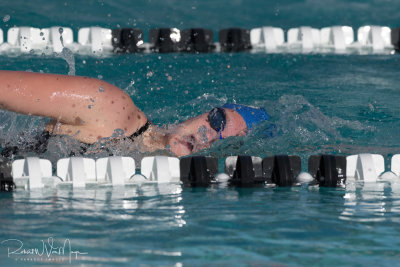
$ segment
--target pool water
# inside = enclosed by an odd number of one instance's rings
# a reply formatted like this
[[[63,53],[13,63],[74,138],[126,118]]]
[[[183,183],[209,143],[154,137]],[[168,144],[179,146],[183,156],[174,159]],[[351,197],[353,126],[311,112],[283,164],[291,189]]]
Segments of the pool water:
[[[182,189],[177,185],[147,185],[125,189],[113,189],[36,192],[18,192],[14,194],[1,194],[2,216],[2,239],[14,238],[22,241],[25,248],[38,248],[40,253],[43,249],[42,239],[50,251],[47,237],[54,237],[54,247],[62,246],[66,239],[70,239],[72,251],[80,251],[77,261],[72,254],[72,264],[127,265],[198,266],[219,265],[223,266],[308,265],[318,266],[336,265],[363,266],[367,265],[392,266],[397,264],[399,240],[399,191],[393,192],[382,185],[371,188],[353,185],[348,190],[295,188],[263,189]],[[16,244],[10,241],[2,245],[2,265],[32,264],[32,261],[14,261],[22,255],[7,256],[7,247],[15,248]],[[69,249],[65,249],[65,255],[37,256],[31,258],[41,258],[42,262],[69,264]]]
[[[359,184],[349,183],[346,189],[290,188],[220,188],[198,189],[182,188],[178,185],[146,185],[123,188],[107,188],[80,190],[18,191],[0,194],[0,261],[3,266],[71,264],[78,265],[160,265],[164,266],[253,265],[368,265],[393,266],[399,257],[399,208],[400,190],[397,183]],[[400,153],[399,137],[400,125],[398,55],[320,54],[211,53],[207,54],[140,54],[99,57],[75,55],[75,74],[100,78],[125,90],[154,123],[167,127],[228,102],[262,106],[269,112],[276,127],[271,133],[271,123],[263,123],[247,136],[223,139],[197,154],[220,157],[220,167],[225,156],[244,154],[264,157],[276,154],[293,154],[301,157],[305,172],[309,155],[324,153],[347,155],[365,152],[382,154],[388,163],[392,154]],[[96,25],[109,28],[124,27],[140,27],[147,41],[148,30],[154,27],[203,27],[212,29],[216,38],[219,29],[232,26],[249,28],[271,25],[286,29],[306,25],[318,28],[335,25],[348,25],[356,29],[364,24],[398,27],[400,2],[392,1],[226,1],[119,1],[67,1],[59,2],[37,1],[30,3],[16,1],[0,3],[0,27],[4,31],[13,26],[46,27],[60,25],[72,28],[76,35],[78,28]],[[32,140],[48,120],[0,111],[0,145],[20,145],[21,140]],[[10,56],[2,54],[0,58],[1,69],[67,74],[71,69],[67,61],[60,57],[33,55]],[[49,249],[49,237],[54,237],[54,246],[60,247],[68,238],[77,258],[70,261],[68,252],[48,256],[8,254],[8,247],[15,248],[20,240],[26,249]],[[54,162],[80,146],[72,140],[64,137],[51,140],[52,146],[44,156]],[[138,152],[135,148],[122,145],[112,148],[114,153],[134,157],[137,161],[148,154]],[[105,152],[89,150],[86,155],[94,158],[104,156]]]

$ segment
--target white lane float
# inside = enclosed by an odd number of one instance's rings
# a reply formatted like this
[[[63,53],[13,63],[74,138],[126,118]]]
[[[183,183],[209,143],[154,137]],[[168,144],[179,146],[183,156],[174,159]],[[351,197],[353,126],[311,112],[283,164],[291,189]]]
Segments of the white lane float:
[[[63,180],[63,184],[71,185],[75,188],[84,188],[88,184],[93,184],[97,183],[96,178],[96,167],[95,160],[90,158],[76,157],[72,157],[68,158],[64,158],[57,161],[57,176]]]
[[[112,40],[112,30],[110,29],[98,27],[87,27],[79,29],[78,34],[78,43],[86,49],[90,50],[94,54],[110,53],[113,49]]]
[[[289,29],[287,35],[287,42],[289,46],[300,47],[303,51],[304,52],[310,52],[315,48],[317,48],[320,44],[320,30],[318,29],[307,26],[301,26],[303,27]]]
[[[37,157],[26,157],[28,158],[12,161],[12,176],[17,187],[22,187],[26,189],[34,189],[55,186],[62,181],[56,177],[53,177],[52,172],[52,165],[50,161],[46,159],[41,159]]]
[[[73,32],[71,28],[57,26],[46,29],[49,31],[49,43],[51,46],[54,52],[58,53],[62,52],[64,48],[67,48],[75,50],[74,45],[76,48],[76,45],[73,40]]]
[[[52,52],[60,53],[66,47],[75,50],[74,46],[76,46],[73,42],[73,33],[72,29],[64,27],[58,26],[53,26],[55,27],[41,29],[32,27],[13,27],[8,30],[7,35],[7,43],[5,43],[3,49],[17,50],[22,53],[41,52],[47,53]]]
[[[359,28],[357,32],[357,40],[360,45],[365,47],[369,47],[376,51],[380,51],[386,49],[393,49],[393,46],[391,42],[391,30],[389,27],[379,26],[374,26],[368,25]]]
[[[46,29],[42,29],[30,27],[13,27],[8,30],[7,35],[7,43],[13,48],[19,49],[23,53],[28,53],[34,50],[45,50],[48,43],[49,37],[49,31]]]
[[[392,191],[400,192],[400,154],[396,154],[392,156],[391,161],[391,170],[392,176],[391,174],[390,180],[392,183],[391,185]]]
[[[392,156],[391,161],[391,170],[395,175],[400,176],[400,154],[396,154]]]
[[[264,49],[267,51],[274,51],[278,49],[280,47],[284,45],[284,32],[281,28],[275,27],[274,27],[267,26],[259,28],[255,28],[250,31],[250,38],[251,44],[255,49],[260,48]]]
[[[326,27],[321,29],[320,32],[320,45],[326,48],[332,48],[338,51],[341,51],[347,49],[354,41],[354,32],[352,27],[346,26],[334,26],[330,27]]]
[[[104,184],[108,185],[117,186],[125,185],[129,180],[135,173],[135,162],[133,158],[130,157],[112,156],[110,157],[100,158],[96,160],[96,181],[100,184]]]
[[[346,157],[347,164],[347,168],[346,175],[348,177],[354,178],[355,180],[367,182],[377,182],[378,178],[385,170],[385,165],[383,156],[378,154],[369,154],[364,154],[352,155]]]
[[[146,181],[151,182],[163,183],[174,182],[180,182],[180,163],[179,159],[175,157],[159,156],[154,156],[152,157],[144,157],[141,162],[141,173],[146,179]]]

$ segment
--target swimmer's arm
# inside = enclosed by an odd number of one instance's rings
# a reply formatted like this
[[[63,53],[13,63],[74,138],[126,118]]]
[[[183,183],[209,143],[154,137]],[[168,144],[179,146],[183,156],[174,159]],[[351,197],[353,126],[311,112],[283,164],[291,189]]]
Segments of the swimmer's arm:
[[[24,114],[43,116],[51,118],[58,123],[54,133],[70,135],[81,141],[88,143],[96,142],[99,138],[111,136],[115,129],[123,129],[126,135],[130,135],[142,126],[147,120],[143,112],[138,109],[127,94],[117,87],[103,81],[91,78],[50,74],[43,74],[27,72],[0,71],[0,108]]]

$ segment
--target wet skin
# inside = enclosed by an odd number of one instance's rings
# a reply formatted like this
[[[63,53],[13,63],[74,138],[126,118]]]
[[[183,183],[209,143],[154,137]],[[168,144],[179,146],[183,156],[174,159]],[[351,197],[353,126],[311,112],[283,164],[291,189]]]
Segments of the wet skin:
[[[24,114],[48,117],[52,119],[45,129],[55,134],[68,135],[82,142],[92,144],[102,138],[111,137],[116,129],[123,129],[125,136],[130,136],[146,123],[147,119],[144,113],[135,106],[129,95],[117,87],[101,80],[85,77],[12,71],[0,71],[0,108]],[[168,147],[176,156],[184,156],[208,147],[215,141],[219,139],[219,133],[212,129],[207,120],[208,112],[181,123],[166,132],[162,132],[158,127],[153,126],[141,136],[145,151],[152,151]],[[226,109],[227,125],[222,133],[223,138],[230,136],[245,135],[247,129],[244,120],[236,111]]]
[[[213,129],[211,127],[207,119],[208,112],[183,122],[178,125],[176,129],[169,134],[168,139],[168,143],[172,152],[179,156],[187,155],[201,150],[210,146],[214,142],[220,138],[220,134]],[[235,111],[229,109],[225,109],[227,123],[224,130],[221,132],[222,138],[226,138],[230,136],[245,136],[247,129],[246,124],[242,117]]]
[[[0,71],[0,104],[3,109],[29,115],[45,116],[54,119],[47,129],[57,134],[69,135],[84,143],[93,143],[104,137],[110,137],[116,128],[124,130],[126,135],[131,135],[146,123],[147,119],[143,112],[136,107],[130,97],[119,88],[100,80],[84,77],[49,74],[42,74],[26,72]]]

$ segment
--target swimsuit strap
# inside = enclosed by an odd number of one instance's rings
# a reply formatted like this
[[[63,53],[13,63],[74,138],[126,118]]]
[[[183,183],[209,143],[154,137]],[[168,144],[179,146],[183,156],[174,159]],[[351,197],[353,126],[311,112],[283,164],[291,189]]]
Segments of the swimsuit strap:
[[[131,136],[127,137],[133,141],[134,139],[135,138],[141,135],[146,131],[147,131],[150,126],[152,123],[148,120],[145,124],[134,133]]]
[[[150,126],[152,123],[149,121],[148,121],[134,133],[130,136],[126,137],[123,137],[123,139],[128,138],[132,141],[134,142],[134,138],[135,138],[141,135],[146,131],[147,131]],[[79,154],[81,155],[87,152],[87,151],[90,147],[93,144],[87,144],[81,143]],[[113,156],[114,154],[110,151],[109,147],[104,147],[104,148],[109,154],[109,156]],[[116,139],[111,139],[110,142],[112,142],[115,144],[117,144],[119,138],[114,138]],[[71,153],[70,156],[75,156],[75,153]]]

